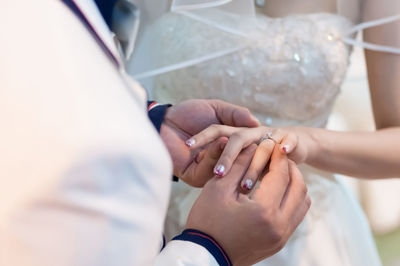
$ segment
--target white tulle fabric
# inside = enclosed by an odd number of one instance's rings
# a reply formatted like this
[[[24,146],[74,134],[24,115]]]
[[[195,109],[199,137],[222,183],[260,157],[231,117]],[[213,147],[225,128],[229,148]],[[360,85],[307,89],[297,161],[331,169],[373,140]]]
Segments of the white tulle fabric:
[[[161,66],[169,62],[173,62],[177,56],[181,58],[188,58],[199,52],[199,59],[202,52],[199,47],[209,47],[208,50],[223,51],[227,53],[211,60],[198,61],[193,65],[155,76],[153,90],[154,96],[158,99],[174,103],[190,98],[220,98],[239,105],[248,106],[262,122],[272,126],[295,125],[321,126],[325,124],[346,72],[348,63],[349,49],[339,37],[352,25],[347,19],[333,14],[317,14],[288,17],[284,19],[272,19],[261,15],[257,17],[257,23],[251,23],[249,28],[245,23],[237,25],[239,32],[247,31],[249,37],[247,38],[215,28],[184,14],[171,13],[161,18],[154,28],[154,34],[161,36],[153,54]],[[217,16],[223,20],[228,21],[221,13]],[[238,24],[233,18],[232,23]]]
[[[217,8],[210,9],[202,16],[201,12],[187,12],[187,6],[178,12],[167,13],[155,20],[146,33],[149,40],[154,39],[146,56],[151,62],[136,61],[144,65],[152,65],[145,71],[132,71],[139,80],[151,77],[152,97],[159,101],[173,103],[192,98],[217,98],[248,107],[264,124],[275,127],[294,125],[324,127],[328,119],[346,73],[352,44],[359,44],[376,50],[399,53],[399,49],[359,43],[353,39],[355,33],[364,28],[396,20],[399,16],[354,26],[358,13],[342,7],[350,16],[326,13],[294,15],[283,18],[271,18],[264,15],[242,16],[239,21],[237,15]],[[312,200],[312,206],[309,213],[283,250],[262,262],[257,265],[308,266],[347,266],[381,265],[366,218],[354,197],[338,177],[307,166],[301,166]],[[198,189],[190,188],[181,182],[174,185],[166,226],[167,237],[171,237],[183,228],[189,211],[199,193]],[[201,0],[191,0],[199,4],[213,1]],[[188,4],[186,0],[176,1],[180,4]]]

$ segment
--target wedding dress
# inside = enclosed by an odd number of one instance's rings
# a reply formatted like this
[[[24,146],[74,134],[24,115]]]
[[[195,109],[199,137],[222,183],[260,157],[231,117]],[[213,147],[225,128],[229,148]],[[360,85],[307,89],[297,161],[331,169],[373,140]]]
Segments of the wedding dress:
[[[130,71],[150,87],[153,98],[160,102],[173,103],[192,98],[213,98],[220,99],[249,108],[263,124],[273,127],[292,126],[325,127],[334,103],[346,74],[351,51],[352,33],[366,25],[355,27],[354,21],[342,15],[329,13],[317,13],[287,16],[283,18],[271,18],[261,14],[249,18],[235,14],[216,8],[196,12],[170,12],[161,16],[152,23],[148,34],[153,41],[150,56],[153,61],[151,70],[139,72],[133,65]],[[307,184],[312,203],[309,213],[283,249],[273,256],[256,265],[309,266],[377,266],[381,264],[367,221],[355,197],[337,176],[302,164],[300,168]],[[180,182],[173,185],[170,206],[166,222],[167,238],[174,235],[184,227],[188,213],[200,191]]]

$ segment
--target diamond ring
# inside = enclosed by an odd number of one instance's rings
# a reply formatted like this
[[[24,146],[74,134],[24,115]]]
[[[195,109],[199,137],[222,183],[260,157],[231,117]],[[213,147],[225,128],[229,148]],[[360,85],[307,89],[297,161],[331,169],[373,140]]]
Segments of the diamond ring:
[[[259,144],[264,141],[269,139],[272,140],[276,145],[277,141],[272,137],[272,132],[266,132],[264,136],[260,139]]]

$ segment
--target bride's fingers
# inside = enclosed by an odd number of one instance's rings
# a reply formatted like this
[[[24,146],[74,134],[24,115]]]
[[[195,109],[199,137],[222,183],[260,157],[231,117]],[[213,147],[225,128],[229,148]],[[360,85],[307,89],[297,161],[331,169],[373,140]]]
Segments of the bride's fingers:
[[[255,128],[249,129],[241,130],[231,135],[227,144],[223,152],[214,169],[214,173],[219,176],[223,176],[229,172],[233,163],[241,151],[245,148],[257,141],[263,136],[265,129],[261,128]]]
[[[288,133],[283,139],[280,145],[280,148],[287,154],[293,152],[297,145],[298,141],[298,137],[297,135],[293,133]]]
[[[254,185],[262,174],[268,163],[275,146],[275,142],[270,139],[266,139],[259,144],[257,148],[249,168],[246,173],[241,183],[241,187],[242,187],[244,192],[246,193],[250,192]]]
[[[242,182],[242,187],[245,192],[249,192],[252,188],[256,181],[263,176],[262,172],[268,171],[267,166],[272,153],[276,145],[281,148],[282,151],[287,154],[286,149],[282,149],[281,145],[282,141],[286,138],[287,134],[286,132],[276,128],[273,132],[268,132],[259,145],[256,155],[257,157],[253,158],[252,163]]]
[[[193,136],[189,139],[186,142],[186,144],[191,150],[202,147],[209,143],[214,141],[220,137],[229,137],[236,132],[237,132],[243,129],[229,126],[213,124],[199,133]]]
[[[204,156],[201,160],[197,162],[198,164],[196,168],[196,179],[200,180],[205,179],[204,181],[206,181],[198,185],[202,186],[210,179],[214,176],[213,171],[213,169],[219,158],[225,146],[228,141],[228,139],[224,137],[220,138],[211,144],[210,145],[205,152]]]
[[[214,176],[213,169],[221,154],[228,140],[227,138],[222,137],[217,140],[209,144],[206,149],[202,150],[195,158],[194,160],[186,170],[183,176],[182,176],[184,180],[194,187],[202,187],[210,179]]]

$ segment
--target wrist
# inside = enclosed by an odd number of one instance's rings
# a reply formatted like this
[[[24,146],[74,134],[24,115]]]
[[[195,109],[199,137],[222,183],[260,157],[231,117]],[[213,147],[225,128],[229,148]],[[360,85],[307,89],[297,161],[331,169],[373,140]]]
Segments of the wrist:
[[[304,128],[304,131],[307,136],[307,152],[306,156],[305,163],[310,165],[314,165],[319,155],[321,154],[322,148],[321,136],[322,130],[318,128]]]

